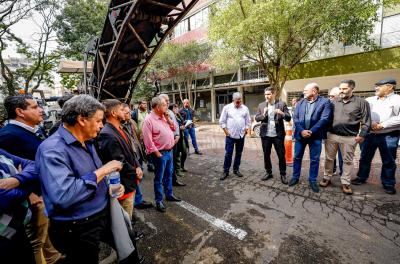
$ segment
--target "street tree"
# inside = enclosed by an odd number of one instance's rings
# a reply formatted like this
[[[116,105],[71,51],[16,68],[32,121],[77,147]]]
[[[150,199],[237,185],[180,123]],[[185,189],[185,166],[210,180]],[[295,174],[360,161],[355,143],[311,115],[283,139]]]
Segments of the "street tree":
[[[211,51],[211,46],[205,42],[189,42],[184,44],[176,43],[168,43],[164,44],[155,56],[149,67],[150,69],[155,71],[157,77],[163,79],[167,78],[170,79],[172,78],[177,85],[179,92],[181,101],[184,99],[183,94],[185,93],[195,109],[197,91],[196,81],[198,72],[209,71],[210,67],[208,62]],[[194,93],[194,99],[192,96]]]
[[[17,43],[19,47],[20,52],[28,51],[32,52],[32,48],[15,35],[13,31],[13,26],[25,19],[29,18],[34,11],[42,10],[42,11],[48,7],[50,1],[44,0],[0,0],[0,72],[2,79],[1,86],[0,84],[1,92],[5,95],[13,95],[18,88],[19,82],[23,71],[28,72],[27,79],[23,80],[24,85],[34,79],[52,79],[42,76],[48,76],[47,64],[43,62],[47,50],[46,48],[43,54],[43,48],[45,47],[46,37],[41,37],[38,52],[36,54],[30,54],[30,59],[35,66],[28,70],[28,66],[19,69],[19,71],[12,70],[6,63],[6,59],[4,55],[7,48],[11,42]],[[42,32],[41,36],[46,33]]]
[[[331,44],[336,42],[359,46],[367,50],[375,48],[374,42],[371,38],[375,22],[379,20],[377,12],[381,5],[380,1],[370,0],[361,1],[357,0],[228,0],[222,0],[215,7],[210,21],[209,36],[215,45],[214,62],[218,67],[226,67],[234,64],[239,65],[244,60],[258,64],[264,71],[268,77],[270,84],[280,96],[283,87],[296,65],[305,60],[316,46],[324,46],[327,52]],[[400,1],[384,1],[388,5]]]
[[[62,8],[60,13],[57,17],[56,22],[56,29],[58,41],[60,45],[60,52],[64,58],[75,60],[83,60],[86,46],[90,40],[100,35],[103,28],[103,26],[110,0],[63,0],[61,4]],[[65,87],[70,89],[75,88],[81,80],[81,74],[67,73],[69,74],[61,74],[62,79],[62,83]]]

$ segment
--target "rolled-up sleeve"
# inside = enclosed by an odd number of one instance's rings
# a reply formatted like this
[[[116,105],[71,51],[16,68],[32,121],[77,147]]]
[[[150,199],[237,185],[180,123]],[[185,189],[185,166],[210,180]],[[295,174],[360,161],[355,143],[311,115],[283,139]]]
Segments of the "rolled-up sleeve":
[[[73,171],[68,162],[68,158],[66,154],[56,149],[49,149],[39,152],[36,158],[36,166],[39,172],[39,176],[42,184],[42,189],[46,194],[46,196],[55,207],[66,209],[91,197],[95,194],[97,187],[97,178],[95,172],[91,171],[83,175],[76,176]]]

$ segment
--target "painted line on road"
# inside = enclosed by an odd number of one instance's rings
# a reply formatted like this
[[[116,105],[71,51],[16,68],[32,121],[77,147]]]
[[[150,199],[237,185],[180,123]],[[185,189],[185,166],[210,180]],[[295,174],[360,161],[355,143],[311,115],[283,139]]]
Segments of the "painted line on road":
[[[241,229],[237,228],[226,222],[225,221],[215,217],[200,209],[184,201],[183,201],[176,203],[176,204],[187,210],[206,221],[215,226],[221,229],[227,233],[233,236],[239,238],[237,239],[242,240],[246,237],[247,233],[247,232]]]

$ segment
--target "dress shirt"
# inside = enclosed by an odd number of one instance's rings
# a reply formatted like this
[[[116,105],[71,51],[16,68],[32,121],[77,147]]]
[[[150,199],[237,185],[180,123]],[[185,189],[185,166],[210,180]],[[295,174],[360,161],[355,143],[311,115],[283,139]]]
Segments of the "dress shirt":
[[[275,102],[274,102],[270,104],[267,101],[266,106],[267,104],[268,114],[268,121],[267,132],[266,136],[271,137],[276,137],[277,135],[276,131],[275,118]]]
[[[331,132],[338,135],[345,136],[355,136],[359,134],[360,136],[365,137],[368,133],[370,129],[371,125],[371,117],[369,104],[366,100],[356,96],[352,96],[346,103],[341,99],[333,101],[334,109],[334,114],[332,127]]]
[[[244,137],[246,129],[250,128],[251,124],[251,120],[248,108],[244,105],[242,105],[238,108],[233,104],[235,103],[230,103],[223,108],[219,121],[221,128],[227,128],[231,138],[239,139]]]
[[[85,147],[65,128],[62,125],[57,131],[40,145],[36,155],[36,169],[38,170],[42,188],[42,192],[47,214],[50,219],[66,221],[83,219],[101,211],[107,206],[108,200],[108,190],[105,178],[98,183],[95,171],[103,165],[97,154],[94,145],[92,141],[85,142]]]
[[[376,96],[370,97],[366,99],[370,106],[371,110],[371,118],[373,122],[382,123],[383,129],[376,131],[371,130],[370,132],[375,134],[392,132],[393,131],[400,130],[400,95],[394,94],[394,92],[384,97],[383,101]]]
[[[175,115],[172,110],[168,110],[169,115],[174,124],[175,128],[174,135],[174,137],[179,137],[180,131],[179,125]]]
[[[306,129],[310,129],[310,125],[311,117],[313,113],[315,105],[315,100],[311,101],[307,101],[305,112],[305,127]]]
[[[171,128],[164,116],[160,116],[156,114],[152,111],[146,118],[143,124],[143,129],[142,127],[143,135],[143,140],[146,147],[146,150],[148,154],[158,151],[163,150],[171,150],[174,145],[174,137],[175,125]]]

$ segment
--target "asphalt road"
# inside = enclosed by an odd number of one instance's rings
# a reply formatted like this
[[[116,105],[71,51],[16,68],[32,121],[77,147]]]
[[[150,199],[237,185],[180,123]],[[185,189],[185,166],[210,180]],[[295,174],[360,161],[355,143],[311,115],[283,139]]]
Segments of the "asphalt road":
[[[185,201],[181,204],[166,202],[167,212],[163,214],[153,209],[136,211],[139,220],[135,226],[147,235],[138,244],[140,251],[146,258],[146,263],[274,263],[297,264],[308,263],[400,263],[400,201],[399,194],[392,196],[385,194],[379,184],[372,183],[354,188],[355,194],[348,197],[341,192],[339,179],[335,178],[333,185],[316,194],[310,191],[306,178],[308,162],[304,161],[301,184],[295,187],[288,187],[280,182],[278,177],[266,182],[260,180],[263,172],[258,139],[247,139],[246,146],[241,167],[244,178],[239,178],[232,174],[224,181],[218,180],[222,170],[223,156],[223,136],[210,130],[206,129],[199,132],[199,142],[203,149],[205,156],[190,155],[187,164],[189,171],[182,179],[188,186],[184,187],[174,187],[174,193]],[[147,173],[142,186],[146,200],[154,201],[152,175]],[[373,173],[378,174],[380,161],[374,161]],[[291,167],[287,172],[291,176]],[[275,156],[273,164],[277,165]]]

